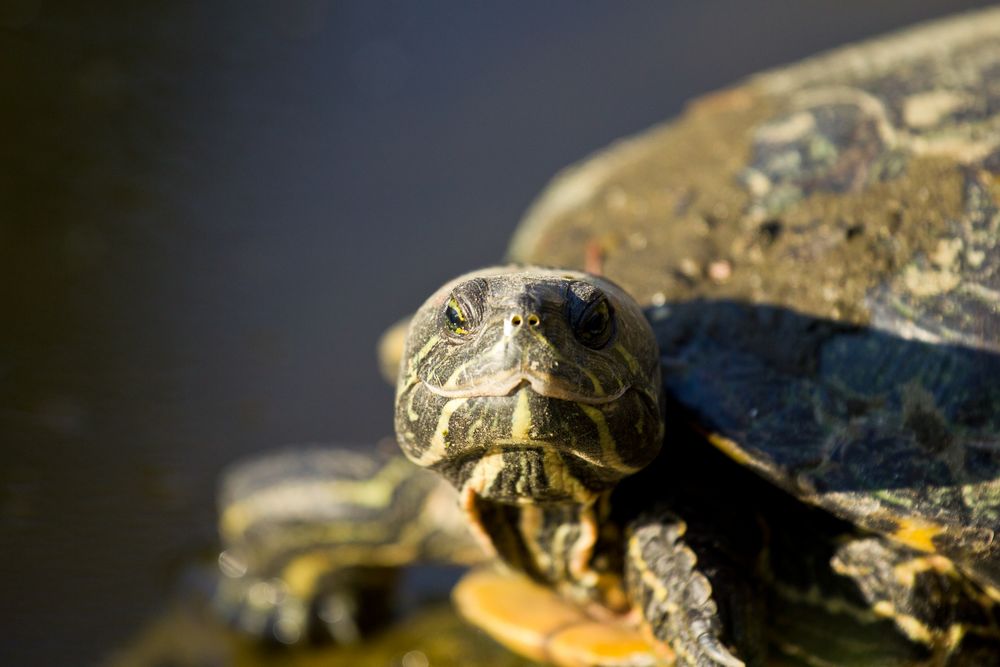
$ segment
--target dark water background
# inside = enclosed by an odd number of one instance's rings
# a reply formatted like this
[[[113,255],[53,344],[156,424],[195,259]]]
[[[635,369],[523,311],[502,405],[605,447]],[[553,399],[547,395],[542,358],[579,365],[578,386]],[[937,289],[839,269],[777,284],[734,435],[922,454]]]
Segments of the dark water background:
[[[390,432],[391,391],[375,373],[375,337],[447,277],[497,260],[520,213],[555,171],[610,142],[677,113],[685,100],[751,73],[840,44],[986,2],[907,0],[882,1],[524,2],[501,3],[265,1],[159,2],[68,2],[0,0],[0,604],[0,665],[91,665],[159,610],[184,563],[213,542],[213,478],[227,461],[288,442],[315,440],[370,443]]]

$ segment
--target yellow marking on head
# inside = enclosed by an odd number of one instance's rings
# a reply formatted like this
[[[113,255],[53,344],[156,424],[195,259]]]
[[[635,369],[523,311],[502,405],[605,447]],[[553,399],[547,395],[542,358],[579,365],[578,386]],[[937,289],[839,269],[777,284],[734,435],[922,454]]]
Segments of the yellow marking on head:
[[[441,342],[441,337],[436,335],[430,337],[417,352],[404,359],[402,365],[405,370],[400,385],[404,385],[408,388],[420,381],[420,376],[417,372],[417,367],[431,352],[438,343]]]
[[[466,361],[459,364],[447,379],[442,387],[449,388],[454,387],[457,379],[468,367],[472,362],[481,363],[480,355],[478,355],[472,359]]]
[[[616,442],[610,431],[603,412],[598,408],[582,403],[575,403],[581,410],[594,424],[597,430],[602,453],[602,459],[599,464],[621,472],[632,473],[638,471],[640,467],[630,466],[622,461],[617,450]]]
[[[624,346],[619,342],[614,345],[613,349],[621,356],[628,366],[630,371],[634,374],[638,373],[640,369],[638,362],[632,354],[626,350]]]
[[[483,428],[484,420],[482,416],[478,416],[472,423],[467,431],[468,435],[468,440],[471,442],[478,442],[477,433]]]
[[[470,399],[464,398],[455,398],[447,401],[441,409],[441,413],[434,432],[431,437],[429,445],[425,451],[413,460],[417,464],[423,466],[431,465],[440,461],[446,456],[446,444],[445,439],[452,414]]]
[[[527,495],[528,486],[531,480],[530,477],[530,473],[527,458],[522,456],[517,458],[518,466],[520,470],[520,474],[515,481],[515,492],[520,495],[523,496]]]
[[[748,454],[733,441],[717,433],[708,433],[707,438],[710,443],[734,461],[745,466],[753,462],[752,457]]]
[[[416,354],[411,355],[408,361],[407,368],[407,375],[415,374],[417,365],[424,359],[441,340],[441,337],[437,335],[432,335]]]
[[[899,526],[896,531],[892,533],[891,537],[901,543],[916,549],[928,552],[933,552],[937,550],[933,542],[933,538],[945,532],[945,527],[937,524],[914,518],[907,518],[899,521]]]
[[[484,495],[497,478],[504,466],[502,453],[498,450],[491,450],[483,455],[476,463],[469,477],[464,486],[474,491],[480,495]]]
[[[511,438],[514,440],[522,440],[526,441],[531,439],[530,434],[532,426],[532,416],[529,403],[528,389],[523,388],[517,392],[516,403],[512,414],[511,423]]]
[[[416,391],[410,391],[407,400],[406,408],[408,419],[412,422],[418,422],[420,415],[414,410],[414,403],[417,393]],[[408,383],[406,387],[404,387],[403,391],[407,390],[418,383],[420,381],[415,379],[413,382]]]

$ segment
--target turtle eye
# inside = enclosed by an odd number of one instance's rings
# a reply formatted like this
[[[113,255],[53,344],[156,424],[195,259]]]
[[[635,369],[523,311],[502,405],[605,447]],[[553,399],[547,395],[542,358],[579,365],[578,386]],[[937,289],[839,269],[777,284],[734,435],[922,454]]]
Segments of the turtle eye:
[[[449,330],[453,333],[459,335],[465,335],[469,333],[470,329],[467,317],[456,297],[452,296],[447,303],[445,310],[445,317]]]
[[[476,279],[463,284],[456,288],[447,300],[443,313],[444,324],[451,333],[457,336],[464,336],[473,332],[479,321],[487,287],[481,279]]]
[[[578,319],[574,327],[575,335],[586,346],[593,349],[600,349],[608,343],[613,333],[613,311],[610,304],[606,298],[600,298],[587,306]]]

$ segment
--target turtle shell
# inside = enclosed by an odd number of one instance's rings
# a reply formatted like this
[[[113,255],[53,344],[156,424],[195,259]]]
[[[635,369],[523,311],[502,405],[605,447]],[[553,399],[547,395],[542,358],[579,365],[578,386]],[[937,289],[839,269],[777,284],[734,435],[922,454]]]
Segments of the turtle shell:
[[[912,547],[949,556],[1000,600],[1000,337],[1000,10],[992,9],[825,54],[789,68],[768,72],[693,103],[679,119],[619,144],[557,177],[522,221],[508,254],[513,261],[600,270],[645,305],[660,342],[666,391],[722,451],[802,499]]]

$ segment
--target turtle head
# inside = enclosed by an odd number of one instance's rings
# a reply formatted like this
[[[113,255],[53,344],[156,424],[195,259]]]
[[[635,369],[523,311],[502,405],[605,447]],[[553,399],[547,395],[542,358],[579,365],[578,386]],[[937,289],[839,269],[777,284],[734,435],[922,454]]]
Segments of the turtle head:
[[[663,430],[659,358],[654,335],[639,306],[622,290],[609,281],[579,272],[523,267],[497,267],[464,275],[443,286],[420,307],[410,324],[397,388],[395,422],[400,445],[410,460],[443,473],[460,491],[503,503],[520,504],[588,502],[626,476],[644,467],[659,452]]]

